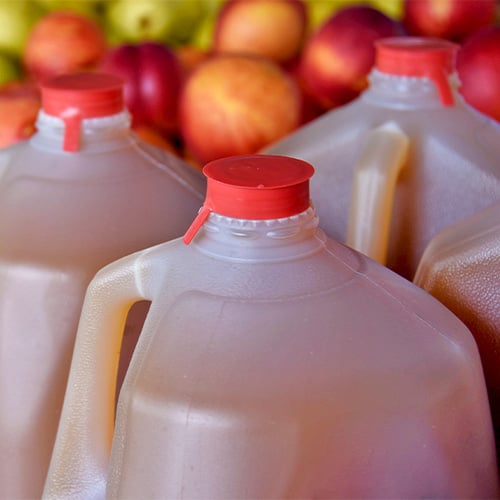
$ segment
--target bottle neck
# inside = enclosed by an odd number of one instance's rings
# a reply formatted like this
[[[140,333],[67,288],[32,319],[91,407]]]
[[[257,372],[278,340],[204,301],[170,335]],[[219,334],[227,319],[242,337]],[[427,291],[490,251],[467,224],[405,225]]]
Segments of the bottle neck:
[[[362,93],[361,97],[364,101],[374,105],[393,108],[404,109],[435,108],[439,108],[444,107],[437,88],[434,82],[430,79],[426,77],[414,77],[389,74],[373,69],[368,76],[369,82],[369,86],[367,90]],[[458,94],[457,90],[459,85],[458,75],[456,73],[449,75],[448,80],[455,102],[458,102]]]
[[[76,152],[97,153],[121,148],[127,143],[131,124],[131,117],[128,111],[124,110],[123,112],[108,116],[97,118],[87,118],[81,120],[79,138],[79,146]],[[66,125],[62,118],[49,115],[42,110],[40,110],[37,117],[36,126],[37,131],[30,139],[30,144],[35,148],[47,150],[53,152],[64,152],[64,141],[66,130]]]
[[[279,219],[263,220],[250,220],[227,217],[213,212],[204,224],[191,244],[197,250],[205,254],[225,260],[236,261],[254,261],[258,262],[290,260],[316,252],[323,247],[325,240],[324,233],[318,229],[318,218],[314,209],[310,207],[305,211],[293,216]]]

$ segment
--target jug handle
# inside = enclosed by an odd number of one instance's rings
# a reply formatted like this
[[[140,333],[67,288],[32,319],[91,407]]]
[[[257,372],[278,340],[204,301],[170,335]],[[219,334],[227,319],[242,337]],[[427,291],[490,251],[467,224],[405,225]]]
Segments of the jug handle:
[[[398,176],[406,160],[409,147],[409,139],[394,122],[387,122],[369,132],[367,144],[362,152],[354,171],[353,186],[350,205],[346,241],[347,245],[363,253],[381,264],[386,263],[390,224],[396,185]]]
[[[127,314],[133,303],[148,298],[142,290],[139,278],[146,250],[123,258],[105,267],[94,276],[86,291],[75,343],[71,367],[56,439],[42,498],[59,499],[102,499],[105,495],[108,465],[114,427],[115,393],[120,350]]]

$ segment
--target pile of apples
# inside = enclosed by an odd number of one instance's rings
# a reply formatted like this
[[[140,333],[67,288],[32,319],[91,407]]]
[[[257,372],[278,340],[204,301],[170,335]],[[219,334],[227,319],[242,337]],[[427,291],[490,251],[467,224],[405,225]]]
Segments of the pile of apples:
[[[443,2],[430,0],[149,0],[0,0],[0,148],[28,138],[35,130],[35,119],[40,106],[38,86],[43,80],[62,73],[89,71],[105,71],[121,76],[125,82],[125,98],[136,133],[146,140],[171,151],[198,167],[213,159],[234,154],[254,153],[313,119],[356,98],[367,86],[367,77],[374,60],[374,41],[380,37],[415,35],[440,37],[455,41],[459,47],[457,65],[463,97],[476,109],[500,122],[500,42],[499,9],[497,0],[450,0]]]

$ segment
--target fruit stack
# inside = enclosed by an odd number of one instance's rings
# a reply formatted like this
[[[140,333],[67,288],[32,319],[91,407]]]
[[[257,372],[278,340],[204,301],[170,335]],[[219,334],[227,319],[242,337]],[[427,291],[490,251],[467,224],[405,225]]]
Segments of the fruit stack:
[[[199,0],[181,1],[153,0],[0,0],[0,7],[0,112],[0,148],[24,139],[34,132],[36,114],[40,104],[37,87],[39,81],[58,73],[101,70],[118,74],[126,79],[126,98],[136,132],[145,139],[176,153],[196,166],[223,156],[254,153],[328,110],[343,105],[357,96],[367,85],[366,78],[374,59],[373,40],[397,34],[443,37],[463,44],[457,60],[463,95],[478,110],[500,120],[500,33],[496,0],[450,1],[444,7],[430,0],[372,0],[365,2],[350,0],[315,0],[255,1]]]
[[[489,124],[480,130],[485,134],[479,140],[482,144],[495,142],[497,135],[488,133],[500,120],[500,33],[498,0],[453,0],[443,3],[427,0],[164,0],[15,0],[0,0],[0,21],[6,28],[0,32],[0,149],[0,158],[9,160],[10,151],[19,151],[9,147],[17,143],[35,144],[36,135],[30,143],[26,140],[42,128],[40,119],[41,101],[40,89],[56,75],[84,75],[91,78],[98,77],[97,73],[107,73],[119,77],[124,86],[125,110],[122,117],[132,128],[130,144],[147,142],[164,149],[160,158],[168,158],[182,170],[186,166],[186,177],[201,178],[200,169],[208,163],[243,157],[260,162],[266,148],[323,119],[325,115],[352,102],[369,87],[369,73],[374,67],[376,41],[383,38],[415,36],[441,38],[455,42],[458,46],[456,68],[461,85],[459,89],[469,110]],[[416,311],[400,322],[390,323],[397,334],[414,322],[425,329],[426,335],[433,336],[443,345],[443,351],[427,348],[423,364],[418,354],[406,365],[401,365],[401,355],[395,350],[390,362],[417,381],[427,384],[422,393],[427,398],[438,385],[426,378],[429,366],[425,360],[436,360],[436,379],[444,383],[445,398],[441,393],[435,397],[446,410],[442,415],[433,413],[425,419],[424,432],[413,416],[423,407],[411,399],[411,412],[397,419],[397,426],[385,421],[383,412],[377,417],[383,425],[413,439],[412,445],[423,457],[421,463],[431,470],[431,491],[449,493],[449,489],[432,488],[447,466],[446,461],[428,462],[426,453],[439,458],[445,448],[455,447],[454,456],[473,456],[468,451],[474,447],[473,431],[462,441],[454,437],[461,434],[461,426],[453,428],[453,418],[447,419],[448,407],[462,419],[464,429],[475,427],[476,433],[489,448],[482,459],[473,460],[473,472],[466,477],[459,472],[456,477],[465,484],[471,484],[470,492],[480,491],[476,486],[486,481],[489,491],[497,487],[493,442],[488,411],[486,387],[476,345],[464,326],[443,307],[451,321],[450,336],[441,335],[418,306],[420,299],[405,295],[405,299],[393,305],[409,311],[415,306]],[[376,292],[386,296],[384,287],[392,287],[390,280],[397,277],[393,289],[411,287],[411,293],[427,302],[431,309],[440,305],[423,290],[410,282],[411,277],[398,272],[398,276],[364,256],[358,258],[344,245],[335,242],[336,250],[343,255],[341,276],[346,269],[369,288],[377,288],[378,279],[381,283]],[[363,338],[360,347],[368,354],[369,362],[364,362],[353,355],[359,369],[359,379],[362,395],[376,406],[377,394],[365,381],[370,379],[370,374],[365,369],[372,361],[372,354]],[[286,428],[295,439],[319,443],[323,437],[314,433],[322,418],[321,411],[311,420],[311,436],[302,435],[292,423]],[[387,453],[395,466],[408,476],[406,482],[418,481],[398,458],[408,448],[395,441],[394,452]],[[247,227],[234,227],[228,230],[237,242],[236,247],[246,248],[247,241],[252,245],[254,232],[246,233]],[[283,363],[296,358],[297,367],[305,358],[315,370],[317,362],[308,356],[315,353],[299,346],[297,357],[283,356]],[[381,362],[378,367],[384,374],[384,382],[389,389],[399,382],[396,371]],[[374,457],[387,451],[377,443],[383,442],[384,434],[374,436],[370,451]],[[104,371],[90,370],[79,371],[85,380],[89,375],[97,385],[102,383]],[[433,437],[436,433],[434,422],[438,422],[445,431],[439,445],[443,449],[433,450]],[[265,227],[266,238],[270,233],[278,246],[293,232],[268,231]],[[266,413],[264,420],[269,429],[270,440],[277,438],[280,431]],[[334,419],[352,424],[352,414],[340,415],[335,401],[332,405]],[[199,315],[188,315],[200,323],[191,330],[201,330],[209,324],[204,321],[202,308],[195,309]],[[77,406],[89,415],[92,424],[99,420],[83,403],[89,403],[85,398],[78,398]],[[339,439],[344,439],[346,453],[340,452],[343,460],[353,449],[351,438],[340,432]],[[102,435],[112,431],[115,399],[111,398],[107,418],[109,427]],[[85,177],[84,186],[98,186],[108,200],[107,186],[102,180],[91,182]],[[450,383],[443,375],[441,362],[445,363],[442,353],[449,353]],[[274,260],[265,261],[262,281],[266,282],[272,274]],[[312,222],[305,229],[310,230],[317,222],[307,193],[305,201]],[[390,340],[403,352],[409,352],[407,343],[396,335]],[[483,293],[496,297],[500,288],[497,276],[492,278],[493,292],[489,290]],[[384,317],[384,309],[366,299],[376,318],[379,313]],[[360,444],[361,472],[370,460]],[[303,393],[321,407],[321,399],[304,387]],[[295,386],[305,382],[295,364],[290,371],[297,376]],[[78,213],[82,204],[75,198],[62,205],[73,207]],[[38,250],[32,236],[37,233],[28,227],[26,241]],[[300,290],[303,281],[289,271],[287,275]],[[182,368],[177,378],[187,379],[195,370]],[[224,292],[240,282],[225,275],[226,285]],[[105,470],[107,466],[107,454],[97,452],[98,460],[105,461],[98,466]],[[463,376],[457,391],[451,380],[459,371]],[[186,215],[178,203],[175,208],[160,212],[168,216],[178,211]],[[398,415],[398,393],[388,401]],[[345,293],[344,282],[337,286],[329,285],[324,289],[340,290],[340,295]],[[131,268],[135,272],[146,268],[140,258]],[[122,183],[122,161],[119,162],[120,173],[113,177],[112,182]],[[295,457],[296,449],[286,448],[285,460]],[[64,462],[62,469],[74,472],[78,466]],[[338,351],[332,350],[338,358],[337,366],[342,367],[345,360]],[[356,310],[349,319],[362,322],[364,318]],[[233,257],[227,258],[232,269],[242,263]],[[214,456],[213,462],[224,477],[227,473]],[[345,338],[344,348],[351,349],[353,335]],[[50,450],[50,437],[42,433],[40,437]],[[138,220],[138,225],[147,227],[148,214]],[[211,417],[207,412],[200,420],[201,429]],[[82,429],[70,419],[70,423],[80,438]],[[390,496],[393,484],[391,477],[384,490]],[[297,216],[302,212],[276,217],[277,221]],[[13,206],[11,199],[5,195],[1,198],[7,207]],[[131,298],[150,300],[150,295],[137,294]],[[102,386],[110,393],[114,391],[114,382]],[[129,223],[125,211],[119,213],[125,226]],[[251,316],[265,323],[266,316],[256,313]],[[318,496],[331,497],[330,490],[318,491]],[[59,232],[64,238],[61,249],[69,245],[65,232]],[[33,351],[38,355],[42,341],[33,344]],[[152,283],[149,273],[144,279],[144,289]],[[43,299],[49,302],[53,298],[44,288]],[[313,237],[310,242],[320,246],[322,237]],[[261,350],[274,355],[274,344]],[[353,432],[364,443],[361,427]],[[210,383],[209,379],[199,376],[200,386]],[[49,314],[50,318],[58,318],[59,308],[59,303],[54,308],[58,312]],[[178,418],[179,427],[184,429],[187,419]],[[80,244],[77,248],[88,254],[88,245]],[[262,474],[272,471],[261,461]],[[271,474],[273,481],[278,481],[281,470]],[[331,359],[325,352],[321,353],[327,366]],[[178,450],[184,449],[186,442],[174,443]],[[322,459],[315,454],[305,465]],[[183,187],[193,188],[193,181],[182,182]],[[55,227],[54,216],[47,217],[51,228]],[[114,231],[119,226],[109,217],[110,226]],[[317,277],[324,278],[323,267],[318,267]],[[191,297],[202,293],[197,289],[185,295]],[[119,348],[112,348],[116,360],[120,357]],[[297,313],[297,319],[290,328],[305,319]],[[498,350],[495,342],[490,342],[486,348]],[[98,139],[103,135],[100,129],[91,136]],[[314,296],[308,288],[300,297]],[[8,223],[15,218],[0,212]],[[72,455],[74,450],[63,443],[62,447]],[[204,278],[211,275],[204,276],[205,267],[200,269],[197,275]],[[379,477],[375,472],[370,481],[376,484]],[[252,359],[244,349],[242,360]],[[194,341],[185,351],[193,354]],[[13,360],[18,361],[10,349],[5,349]],[[9,296],[8,310],[16,300]],[[262,437],[257,428],[248,432]],[[163,270],[164,260],[158,259],[159,269]],[[348,399],[352,389],[348,387],[344,396]],[[498,396],[498,418],[500,422],[500,396]],[[88,446],[91,441],[85,439],[79,445]],[[159,466],[163,467],[165,462],[154,457]],[[280,371],[274,363],[269,364],[273,371]],[[37,169],[40,165],[31,161],[29,166]],[[84,204],[93,208],[97,204],[94,196],[93,203]],[[155,167],[162,166],[164,160],[154,162]],[[329,327],[337,317],[323,323]],[[59,474],[54,473],[55,483],[62,478]],[[31,175],[25,175],[26,183],[32,182]],[[164,359],[159,359],[157,366],[163,368]],[[100,212],[91,219],[100,222]],[[239,367],[240,362],[231,358],[230,362]],[[30,449],[29,456],[36,460],[35,452]],[[161,272],[152,267],[155,276],[160,276]],[[458,239],[465,233],[458,227]],[[211,270],[214,274],[214,280],[223,276]],[[500,444],[500,423],[496,433]],[[131,196],[127,201],[134,213]],[[208,262],[214,256],[207,250]],[[290,443],[288,433],[282,442]],[[466,186],[473,190],[475,184],[471,182]],[[149,324],[160,318],[153,315]],[[297,408],[302,412],[304,405],[298,403]],[[290,477],[295,477],[295,470],[290,469]],[[12,223],[15,230],[23,224]],[[187,411],[194,410],[190,400]],[[415,395],[411,388],[404,394]],[[369,268],[370,272],[366,276],[363,267]],[[93,241],[100,241],[99,236],[92,236]],[[176,273],[183,266],[173,266]],[[249,281],[256,280],[249,271]],[[225,385],[216,383],[217,391]],[[196,219],[204,214],[203,206]],[[52,415],[54,427],[58,417]],[[484,447],[481,443],[475,449],[479,451]],[[496,186],[488,185],[493,194]],[[190,329],[178,328],[183,334]],[[217,480],[206,474],[215,485]],[[218,315],[207,315],[219,321]],[[247,470],[243,467],[244,477],[246,482]],[[218,324],[213,326],[213,332],[217,332]],[[91,358],[83,356],[84,364]],[[197,436],[195,445],[203,440]],[[272,461],[274,456],[270,453],[267,458]],[[274,301],[281,305],[280,296]],[[172,459],[173,468],[179,463]],[[11,182],[8,174],[3,180]],[[479,227],[487,224],[481,219]],[[153,383],[162,378],[154,376]],[[274,321],[267,321],[267,325],[274,325]],[[258,184],[256,191],[265,186]],[[105,303],[97,300],[98,307]],[[167,306],[160,314],[170,310]],[[351,299],[360,298],[354,293]],[[101,336],[107,343],[110,338]],[[171,178],[181,178],[174,173]],[[132,280],[135,287],[140,282]],[[469,392],[479,398],[469,397]],[[230,214],[227,218],[239,218]],[[494,264],[498,267],[498,255]],[[330,302],[324,308],[330,310]],[[228,427],[234,424],[228,419]],[[162,192],[158,199],[164,200]],[[461,199],[465,206],[468,200]],[[22,300],[27,300],[23,291]],[[123,318],[128,313],[124,308]],[[445,243],[451,238],[445,236]],[[16,259],[23,260],[16,253]],[[459,311],[453,311],[460,318]],[[288,417],[288,410],[282,414]],[[90,482],[89,491],[94,488]],[[206,352],[214,347],[209,345]],[[17,392],[11,388],[10,394]],[[460,493],[466,490],[457,488]],[[148,154],[143,157],[153,158]]]

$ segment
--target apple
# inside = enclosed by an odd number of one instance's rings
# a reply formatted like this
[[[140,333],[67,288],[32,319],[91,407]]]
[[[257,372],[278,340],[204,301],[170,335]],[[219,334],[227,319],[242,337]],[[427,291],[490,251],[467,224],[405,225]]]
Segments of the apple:
[[[306,8],[303,0],[232,0],[224,4],[219,12],[214,33],[214,50],[218,52],[230,52],[254,54],[267,57],[279,63],[287,62],[297,55],[302,47],[307,27],[307,21]]]
[[[404,0],[369,0],[369,5],[379,10],[390,17],[397,20],[401,20],[403,18],[404,6]]]
[[[321,106],[326,110],[345,104],[360,94],[368,85],[367,76],[374,63],[375,55],[374,41],[379,38],[402,35],[401,24],[374,8],[364,5],[359,5],[342,8],[321,25],[308,39],[301,57],[299,73],[306,92]]]
[[[0,52],[0,86],[10,82],[12,82],[20,80],[22,75],[21,69],[15,58],[6,55]]]
[[[308,25],[308,34],[313,32],[337,11],[350,5],[359,3],[359,0],[338,0],[334,1],[316,0],[305,0],[305,4],[307,13]]]
[[[483,27],[493,25],[495,18],[496,0],[405,0],[403,16],[403,22],[409,34],[413,35],[439,37],[457,41],[461,41],[474,32]]]
[[[456,67],[461,84],[459,91],[467,102],[473,107],[500,122],[500,26],[494,26],[480,29],[468,37],[458,50]]]
[[[213,48],[213,41],[216,22],[219,12],[222,7],[227,0],[205,0],[205,12],[199,24],[192,30],[187,43],[202,50],[211,51]]]
[[[113,40],[119,44],[128,43],[137,43],[145,41],[157,41],[173,46],[186,42],[192,32],[201,20],[206,10],[205,0],[181,0],[169,1],[147,0],[110,0],[104,3],[104,17],[107,28],[113,35]]]
[[[102,28],[93,20],[85,15],[69,11],[54,11],[46,14],[37,21],[29,35],[23,53],[22,60],[28,75],[38,82],[60,74],[89,70],[95,67],[106,49],[105,37]]]
[[[286,71],[295,81],[300,92],[301,108],[301,112],[300,125],[303,125],[317,118],[325,112],[325,111],[307,91],[300,76],[300,63],[301,61],[300,56],[283,66]]]
[[[36,3],[40,5],[45,11],[52,11],[65,10],[74,11],[86,15],[97,20],[99,17],[99,6],[100,0],[36,0]]]
[[[193,158],[202,164],[215,159],[231,155],[255,153],[268,144],[277,140],[298,127],[301,117],[301,102],[299,90],[294,80],[276,63],[264,57],[239,54],[226,54],[215,55],[198,66],[187,79],[180,98],[180,117],[181,135]]]
[[[176,47],[174,50],[177,57],[180,62],[185,74],[186,75],[190,74],[200,63],[208,59],[212,55],[210,51],[206,50],[194,45],[188,44],[187,44]]]
[[[150,144],[167,151],[178,156],[180,155],[173,141],[170,137],[165,136],[162,132],[155,128],[150,126],[144,125],[139,125],[132,128],[134,133],[142,140]]]
[[[29,138],[36,130],[35,124],[38,113],[41,106],[41,99],[38,87],[30,83],[20,81],[16,81],[0,87],[0,149]]]
[[[126,105],[132,115],[133,126],[148,125],[155,127],[166,133],[175,133],[178,129],[178,101],[183,79],[183,68],[173,49],[163,44],[155,42],[144,42],[137,44],[127,44],[116,47],[110,48],[102,58],[98,67],[100,71],[114,74],[123,78],[125,82],[124,93]]]
[[[4,0],[0,2],[0,26],[2,27],[0,31],[0,52],[16,57],[21,57],[28,36],[34,24],[44,13],[42,9],[28,0]]]

